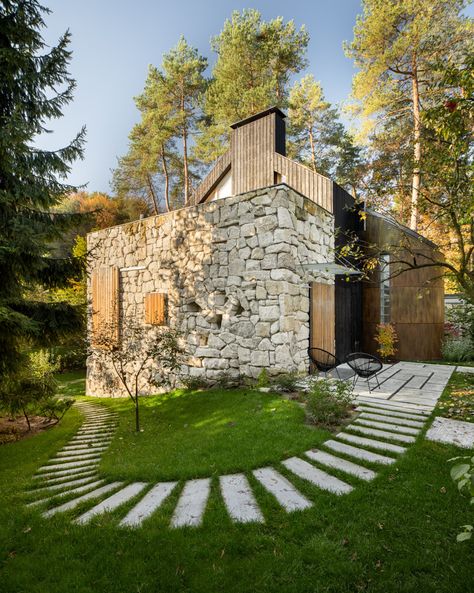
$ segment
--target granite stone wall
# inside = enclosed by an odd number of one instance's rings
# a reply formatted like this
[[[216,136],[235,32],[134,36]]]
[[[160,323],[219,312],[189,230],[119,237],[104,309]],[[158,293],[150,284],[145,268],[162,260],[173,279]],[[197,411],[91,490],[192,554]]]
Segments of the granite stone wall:
[[[144,323],[144,294],[151,292],[167,293],[169,324],[182,330],[186,342],[187,358],[181,374],[215,380],[224,373],[232,378],[257,377],[263,367],[272,375],[291,370],[305,371],[308,367],[309,323],[308,287],[301,263],[332,261],[334,245],[334,220],[332,215],[283,184],[199,205],[89,234],[90,269],[117,265],[120,269],[120,323],[124,326],[130,321]],[[87,392],[91,395],[124,395],[106,356],[96,349],[88,358]],[[142,394],[157,391],[148,381],[153,371],[153,364],[144,375],[141,385]],[[160,329],[148,325],[150,334]]]

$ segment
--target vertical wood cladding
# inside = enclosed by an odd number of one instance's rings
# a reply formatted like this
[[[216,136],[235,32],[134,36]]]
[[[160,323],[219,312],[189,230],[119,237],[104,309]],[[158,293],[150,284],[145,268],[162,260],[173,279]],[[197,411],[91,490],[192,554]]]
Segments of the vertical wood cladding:
[[[92,339],[93,343],[97,343],[97,341],[105,336],[109,338],[116,344],[119,338],[119,268],[114,266],[98,268],[92,271],[91,276],[92,316]]]
[[[145,295],[144,299],[145,319],[145,324],[160,325],[167,325],[167,295],[160,293],[150,293]]]
[[[231,141],[232,178],[232,193],[235,195],[272,185],[274,181],[274,174],[273,157],[276,145],[276,113],[270,113],[265,116],[237,127],[233,131]]]
[[[311,324],[310,347],[320,348],[329,352],[335,353],[335,286],[316,282],[311,283],[311,300],[310,304],[311,310]]]
[[[428,360],[440,358],[444,326],[444,288],[439,268],[430,267],[400,272],[401,264],[392,263],[390,267],[390,283],[391,321],[395,327],[399,339],[397,356],[401,359],[416,360]],[[418,238],[410,231],[405,231],[381,217],[369,214],[367,221],[367,230],[363,236],[366,241],[382,250],[392,251],[397,247],[397,252],[391,259],[412,261],[415,256],[418,265],[427,262],[436,252],[436,248],[431,244]],[[379,275],[376,271],[369,282],[364,282],[363,291],[363,348],[369,352],[376,353],[377,345],[375,341],[376,327],[380,320],[380,296]]]

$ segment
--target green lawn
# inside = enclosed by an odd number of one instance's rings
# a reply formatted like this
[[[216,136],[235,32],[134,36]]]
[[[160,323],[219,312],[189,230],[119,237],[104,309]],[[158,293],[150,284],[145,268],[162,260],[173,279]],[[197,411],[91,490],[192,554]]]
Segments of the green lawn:
[[[102,459],[101,470],[112,479],[148,480],[165,480],[204,477],[242,470],[249,470],[301,452],[329,438],[330,432],[315,429],[305,424],[304,410],[295,402],[284,399],[276,394],[269,394],[247,389],[226,391],[217,389],[206,391],[177,391],[171,395],[144,398],[140,404],[142,433],[134,432],[134,415],[131,401],[127,399],[100,400],[119,413],[119,427],[111,446]]]
[[[395,466],[384,468],[373,482],[358,485],[351,494],[339,498],[292,478],[294,484],[315,502],[312,509],[287,515],[253,479],[251,484],[267,520],[263,525],[232,525],[218,492],[216,476],[203,527],[196,529],[169,530],[168,523],[179,493],[179,489],[147,523],[145,528],[132,531],[117,528],[117,519],[124,511],[102,516],[87,526],[75,526],[67,514],[44,522],[36,511],[25,508],[23,492],[35,470],[67,441],[80,424],[80,414],[72,409],[57,428],[29,439],[0,447],[0,548],[2,567],[0,590],[6,593],[255,593],[359,593],[463,593],[474,589],[472,541],[460,545],[454,541],[460,525],[473,521],[472,510],[450,480],[448,459],[459,454],[459,449],[419,440]],[[136,467],[152,476],[210,475],[225,468],[244,469],[269,460],[280,471],[285,472],[277,462],[290,451],[301,452],[310,442],[322,438],[322,433],[305,427],[300,408],[269,395],[243,390],[223,395],[216,392],[180,394],[166,398],[151,398],[143,402],[143,434],[132,435],[133,416],[126,400],[107,401],[120,413],[120,429],[113,447],[125,462],[125,469],[114,468],[111,454],[104,460],[104,471],[111,475],[135,476]],[[154,461],[139,459],[153,451]],[[227,451],[212,451],[220,445]]]

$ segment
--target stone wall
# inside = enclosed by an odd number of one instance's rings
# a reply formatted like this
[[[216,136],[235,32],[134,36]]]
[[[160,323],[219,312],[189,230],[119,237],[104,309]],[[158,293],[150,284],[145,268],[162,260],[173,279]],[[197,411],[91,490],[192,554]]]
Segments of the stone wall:
[[[292,370],[304,371],[308,368],[309,322],[308,284],[300,264],[333,260],[334,222],[332,215],[283,184],[199,205],[90,234],[88,238],[88,248],[91,254],[90,271],[96,267],[115,266],[120,267],[120,323],[144,319],[144,295],[149,292],[164,292],[168,294],[169,325],[182,329],[187,345],[187,363],[182,370],[183,374],[215,380],[224,373],[231,377],[257,377],[263,367],[271,374]],[[115,379],[109,363],[100,351],[96,350],[89,356],[87,392],[91,395],[121,395],[123,391]],[[143,393],[157,391],[144,380],[140,388]],[[152,325],[150,331],[158,331]]]

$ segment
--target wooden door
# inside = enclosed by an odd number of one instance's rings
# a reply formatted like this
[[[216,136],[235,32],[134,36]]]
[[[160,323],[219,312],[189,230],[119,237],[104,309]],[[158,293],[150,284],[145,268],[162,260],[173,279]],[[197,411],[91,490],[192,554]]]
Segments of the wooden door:
[[[310,332],[310,347],[320,348],[329,352],[335,353],[335,289],[334,285],[323,284],[318,282],[311,283],[310,310],[311,327]]]

